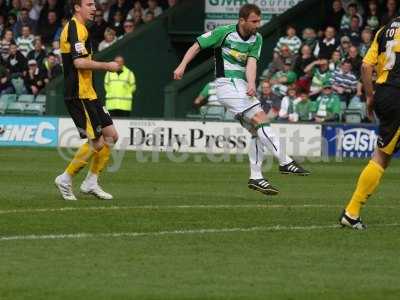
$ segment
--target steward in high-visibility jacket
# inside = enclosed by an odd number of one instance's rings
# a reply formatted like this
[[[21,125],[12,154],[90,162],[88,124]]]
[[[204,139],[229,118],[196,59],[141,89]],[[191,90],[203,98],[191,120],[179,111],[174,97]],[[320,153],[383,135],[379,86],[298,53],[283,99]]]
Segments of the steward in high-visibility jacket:
[[[104,81],[104,85],[106,93],[106,108],[110,111],[111,115],[113,111],[121,111],[129,113],[132,109],[133,94],[136,89],[136,85],[134,73],[125,66],[123,66],[122,71],[118,72],[106,72]]]

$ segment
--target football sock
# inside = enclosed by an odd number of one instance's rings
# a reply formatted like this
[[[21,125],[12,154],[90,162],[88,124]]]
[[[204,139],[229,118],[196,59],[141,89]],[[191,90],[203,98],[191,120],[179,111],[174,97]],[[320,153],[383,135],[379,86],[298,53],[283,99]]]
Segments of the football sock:
[[[290,157],[286,155],[286,149],[282,149],[280,143],[279,139],[275,134],[274,132],[268,124],[261,124],[257,126],[257,134],[263,146],[265,146],[278,160],[280,165],[282,166],[290,163],[294,160],[290,158]]]
[[[98,152],[93,154],[93,158],[91,163],[90,168],[88,175],[89,178],[91,172],[93,175],[97,175],[103,170],[107,164],[109,160],[111,151],[111,147],[106,143],[105,143],[103,148],[99,151]],[[97,176],[96,177],[96,183],[97,181]]]
[[[77,174],[81,169],[87,165],[89,160],[95,151],[89,144],[90,143],[86,142],[78,149],[74,157],[66,169],[65,172],[66,173],[71,177]]]
[[[381,178],[384,172],[384,168],[374,161],[370,160],[367,166],[362,171],[358,180],[356,188],[350,201],[346,208],[346,212],[350,217],[355,218],[359,218],[361,206],[365,204],[368,198],[374,191],[379,184]]]
[[[262,171],[262,164],[264,157],[264,153],[263,148],[260,141],[258,137],[252,137],[250,142],[248,156],[249,154],[250,170],[250,179],[261,179],[263,178]]]

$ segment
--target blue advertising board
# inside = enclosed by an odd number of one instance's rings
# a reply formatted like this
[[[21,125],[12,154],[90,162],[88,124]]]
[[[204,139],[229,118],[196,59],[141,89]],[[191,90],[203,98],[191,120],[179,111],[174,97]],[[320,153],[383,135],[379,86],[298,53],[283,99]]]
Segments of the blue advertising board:
[[[0,146],[33,146],[58,147],[58,118],[36,117],[0,117],[0,131],[2,132],[0,135]]]
[[[327,125],[323,127],[323,136],[327,145],[327,151],[329,156],[356,158],[370,158],[376,146],[378,126],[377,125],[371,124],[355,124],[351,125],[339,124],[337,125]]]

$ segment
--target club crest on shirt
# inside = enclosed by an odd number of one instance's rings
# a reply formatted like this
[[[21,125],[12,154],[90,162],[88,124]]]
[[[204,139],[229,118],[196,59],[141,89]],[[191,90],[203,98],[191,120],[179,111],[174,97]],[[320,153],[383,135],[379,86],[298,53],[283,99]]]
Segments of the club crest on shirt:
[[[82,54],[87,54],[86,48],[85,47],[83,43],[79,42],[77,43],[75,43],[74,46],[76,52]]]
[[[242,62],[246,62],[247,61],[247,57],[248,57],[247,53],[243,53],[236,50],[231,49],[229,52],[229,54],[235,58],[237,60]]]

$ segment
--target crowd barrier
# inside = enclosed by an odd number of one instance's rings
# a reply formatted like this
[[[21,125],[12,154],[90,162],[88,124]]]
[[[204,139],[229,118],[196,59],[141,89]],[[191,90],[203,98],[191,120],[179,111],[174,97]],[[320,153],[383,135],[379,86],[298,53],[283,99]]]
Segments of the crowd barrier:
[[[246,153],[251,137],[250,133],[235,122],[191,121],[175,121],[151,119],[116,119],[114,122],[120,137],[115,149],[139,151],[167,151],[197,153],[224,153],[235,154]],[[339,157],[360,158],[370,157],[376,144],[376,138],[377,126],[372,124],[299,124],[272,123],[271,125],[279,137],[281,143],[289,155],[310,157],[333,156]],[[0,136],[0,146],[67,147],[78,147],[82,142],[74,125],[70,118],[41,117],[8,117],[0,117],[0,128],[3,132]]]

